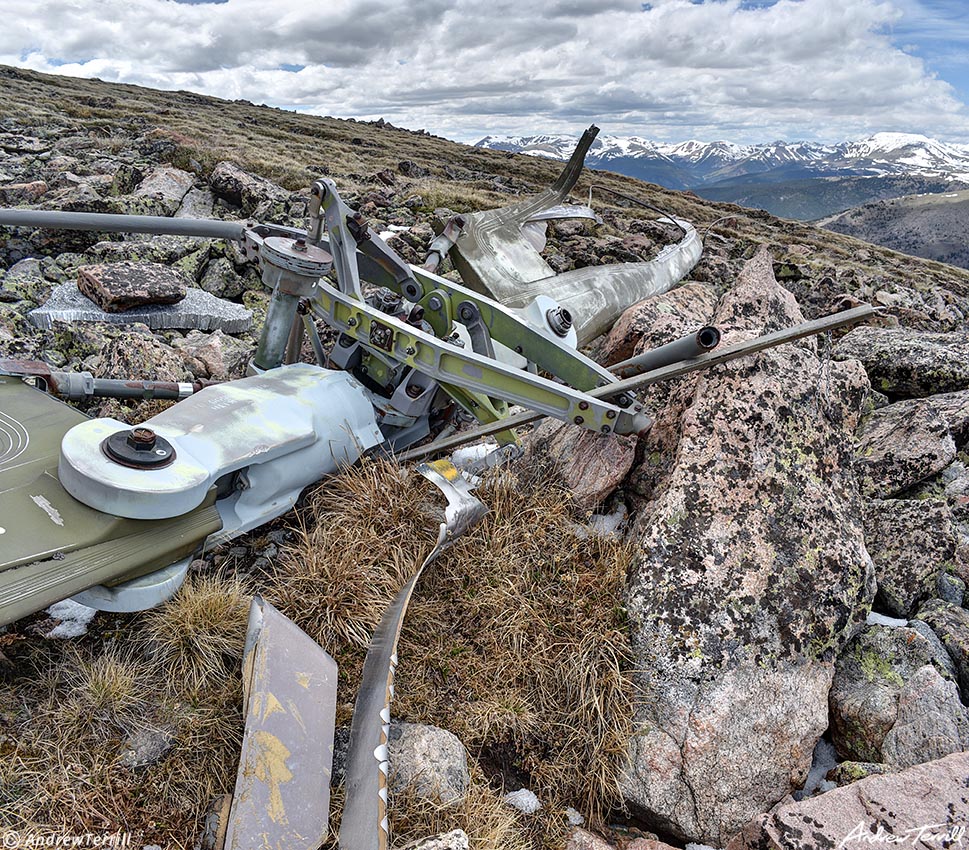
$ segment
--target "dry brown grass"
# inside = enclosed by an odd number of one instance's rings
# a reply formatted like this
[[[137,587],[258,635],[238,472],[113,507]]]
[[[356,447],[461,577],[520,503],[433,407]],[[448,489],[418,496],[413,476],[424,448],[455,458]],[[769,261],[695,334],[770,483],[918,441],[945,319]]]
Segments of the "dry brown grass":
[[[245,638],[248,611],[251,595],[243,583],[236,578],[217,575],[188,576],[181,592],[164,606],[145,612],[140,636],[147,654],[171,681],[178,681],[186,693],[190,694],[207,687],[213,682],[225,679],[230,668],[240,660]]]
[[[248,605],[242,586],[234,579],[216,576],[191,578],[173,601],[149,614],[121,620],[119,629],[86,636],[73,646],[30,639],[16,676],[2,685],[0,743],[0,825],[41,834],[130,831],[138,842],[174,848],[194,848],[209,801],[233,787],[242,727],[240,666]],[[168,729],[174,735],[172,749],[157,763],[141,768],[124,766],[121,759],[131,735],[146,729]]]
[[[506,474],[494,476],[478,489],[491,513],[438,559],[420,581],[402,636],[393,715],[397,719],[437,725],[456,733],[484,766],[496,790],[507,776],[520,777],[545,803],[543,814],[527,820],[530,846],[555,846],[565,831],[564,806],[575,806],[593,823],[619,802],[615,781],[623,759],[632,690],[629,650],[620,603],[629,551],[617,542],[575,534],[579,516],[565,493],[540,481],[528,481]],[[306,503],[299,545],[286,555],[269,596],[334,655],[341,666],[338,722],[348,723],[365,644],[387,603],[432,547],[444,500],[422,478],[387,461],[371,461],[327,483]],[[474,815],[489,810],[495,792],[481,787],[461,810],[442,810],[398,796],[390,810],[396,838],[463,826],[478,847],[487,848],[504,820],[495,813],[476,823]],[[526,821],[500,808],[501,816],[526,828]]]

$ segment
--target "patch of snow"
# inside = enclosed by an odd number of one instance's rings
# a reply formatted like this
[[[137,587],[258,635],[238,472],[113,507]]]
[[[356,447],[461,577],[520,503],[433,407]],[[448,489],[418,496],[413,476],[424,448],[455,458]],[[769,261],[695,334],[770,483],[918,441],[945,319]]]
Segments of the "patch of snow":
[[[574,808],[569,807],[564,811],[569,824],[575,826],[581,826],[584,822],[584,817]]]
[[[510,806],[525,814],[533,814],[542,808],[542,804],[534,793],[528,789],[523,788],[517,791],[506,793],[503,798],[503,801]]]
[[[834,744],[822,737],[815,746],[812,764],[803,789],[795,791],[793,795],[795,800],[801,800],[831,789],[835,784],[825,782],[825,775],[837,765],[837,756]]]
[[[896,628],[908,625],[908,620],[904,619],[894,618],[879,614],[873,611],[869,613],[866,621],[868,625],[881,625]]]
[[[686,850],[719,850],[719,848],[715,848],[709,845],[703,844],[691,843],[686,844]]]
[[[97,612],[96,609],[77,603],[70,599],[66,599],[53,605],[46,609],[46,613],[52,617],[63,621],[44,635],[48,638],[67,639],[78,637],[86,634],[89,624]]]
[[[589,519],[588,525],[593,533],[601,537],[619,537],[618,532],[620,528],[625,521],[627,516],[626,505],[620,504],[616,510],[608,514],[593,514]]]

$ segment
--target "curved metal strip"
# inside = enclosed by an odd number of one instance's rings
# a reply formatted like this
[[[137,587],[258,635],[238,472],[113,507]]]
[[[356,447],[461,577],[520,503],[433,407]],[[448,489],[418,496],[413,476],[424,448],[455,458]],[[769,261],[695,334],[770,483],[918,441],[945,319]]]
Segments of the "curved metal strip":
[[[346,801],[340,826],[339,843],[341,850],[386,850],[389,843],[389,824],[387,812],[389,760],[388,739],[397,655],[397,646],[404,618],[416,584],[425,568],[452,542],[482,519],[488,509],[472,494],[470,485],[449,461],[437,461],[418,465],[417,470],[442,490],[448,502],[435,547],[387,608],[369,646],[352,720],[346,774]]]

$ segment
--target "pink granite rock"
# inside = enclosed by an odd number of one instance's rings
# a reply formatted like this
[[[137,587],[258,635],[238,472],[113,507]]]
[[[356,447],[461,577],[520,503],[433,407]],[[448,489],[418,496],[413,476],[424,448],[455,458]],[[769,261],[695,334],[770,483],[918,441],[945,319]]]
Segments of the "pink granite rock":
[[[960,752],[900,772],[872,776],[799,802],[784,801],[768,813],[755,818],[727,844],[726,850],[870,850],[874,847],[953,848],[964,846],[969,838],[969,752]]]

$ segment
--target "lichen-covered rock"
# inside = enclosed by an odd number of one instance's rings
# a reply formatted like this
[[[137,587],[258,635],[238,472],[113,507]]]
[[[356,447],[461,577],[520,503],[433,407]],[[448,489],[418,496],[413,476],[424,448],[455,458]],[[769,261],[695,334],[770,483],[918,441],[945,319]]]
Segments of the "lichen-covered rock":
[[[210,177],[210,186],[215,195],[242,209],[246,215],[252,214],[260,204],[268,201],[273,203],[286,201],[290,193],[266,178],[248,173],[231,162],[224,161],[217,164]]]
[[[407,723],[393,723],[390,728],[388,743],[390,755],[390,769],[389,782],[394,793],[408,788],[419,796],[446,804],[457,802],[465,796],[470,783],[466,750],[460,740],[450,732],[433,726]]]
[[[187,282],[180,273],[161,263],[138,263],[126,262],[94,265],[82,267],[78,274],[78,290],[107,312],[116,313],[140,307],[158,304],[174,304],[185,298],[187,291]]]
[[[947,503],[939,499],[873,501],[867,504],[865,514],[865,542],[875,566],[878,589],[876,603],[895,617],[908,618],[915,614],[918,604],[934,592],[939,574],[955,556],[958,540]]]
[[[944,678],[934,666],[926,665],[915,672],[899,692],[897,716],[892,727],[885,737],[882,748],[883,759],[886,763],[907,767],[933,760],[957,752],[969,749],[969,716],[961,702],[955,682]]]
[[[626,309],[613,327],[598,345],[596,356],[599,361],[608,365],[625,360],[635,355],[683,336],[685,326],[697,331],[714,314],[718,299],[715,289],[704,284],[691,282],[676,288],[667,293],[646,299]]]
[[[32,204],[39,200],[48,190],[48,184],[42,180],[29,181],[31,182],[11,184],[0,186],[0,203],[7,205]]]
[[[243,279],[237,274],[231,261],[223,256],[209,262],[199,283],[201,289],[219,297],[231,298],[240,295],[245,288]]]
[[[87,364],[98,377],[123,380],[144,379],[166,381],[180,381],[184,379],[185,371],[181,357],[170,347],[158,339],[144,328],[140,331],[136,327],[117,335],[107,343],[97,356],[97,360]]]
[[[959,686],[964,700],[969,700],[969,611],[942,600],[934,599],[924,604],[917,615],[917,619],[926,623],[939,638],[950,656],[956,668]]]
[[[875,590],[871,560],[864,546],[860,506],[852,470],[852,438],[868,383],[857,363],[833,364],[822,382],[815,341],[809,339],[714,368],[699,377],[680,407],[673,469],[657,481],[652,499],[640,512],[630,535],[640,550],[631,571],[627,601],[642,695],[636,718],[639,730],[630,743],[631,764],[621,783],[625,799],[653,822],[681,838],[721,844],[752,817],[803,784],[816,742],[827,725],[827,698],[837,653],[863,622]],[[773,278],[770,255],[762,250],[746,265],[734,289],[723,297],[713,320],[730,344],[804,321],[795,301]]]
[[[931,333],[902,327],[890,328],[860,327],[850,332],[835,346],[834,357],[858,359],[863,363],[875,388],[890,395],[908,397],[919,397],[969,388],[969,332],[962,330],[946,333]]]
[[[828,772],[826,778],[839,786],[843,786],[870,776],[893,772],[898,769],[889,765],[877,763],[852,761],[844,761]]]
[[[178,210],[184,197],[193,187],[195,179],[193,175],[174,167],[165,165],[156,168],[142,180],[132,194],[137,197],[148,199],[155,202],[158,215],[171,216]]]
[[[783,802],[768,813],[756,817],[726,846],[726,850],[861,850],[875,846],[946,847],[958,847],[959,828],[965,828],[969,802],[966,778],[969,773],[969,753],[961,752],[898,772],[872,776],[800,802]]]
[[[252,351],[249,345],[225,334],[220,329],[208,334],[197,330],[189,332],[185,338],[177,338],[173,340],[172,347],[181,353],[187,368],[198,378],[210,378],[214,380],[224,380],[242,377],[247,363]]]
[[[546,420],[525,438],[525,447],[529,464],[544,467],[571,492],[577,506],[586,510],[594,508],[619,486],[632,468],[636,451],[636,437],[632,435],[605,435],[568,423]]]
[[[932,666],[944,677],[951,679],[945,654],[916,630],[906,627],[894,628],[876,625],[865,627],[846,647],[837,660],[835,675],[829,697],[832,739],[840,758],[855,761],[881,763],[898,763],[899,756],[905,758],[905,766],[913,762],[896,745],[891,759],[884,750],[885,739],[899,721],[899,701],[906,684],[925,666]],[[907,705],[918,702],[909,695]]]
[[[22,301],[30,305],[36,305],[42,303],[49,295],[52,287],[51,282],[45,278],[40,260],[35,258],[28,258],[19,261],[8,269],[2,280],[2,288],[8,297],[3,300]]]
[[[862,492],[875,498],[890,498],[912,487],[944,469],[956,457],[956,448],[946,422],[926,400],[907,405],[893,404],[875,410],[863,425],[858,439],[856,468]]]

